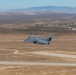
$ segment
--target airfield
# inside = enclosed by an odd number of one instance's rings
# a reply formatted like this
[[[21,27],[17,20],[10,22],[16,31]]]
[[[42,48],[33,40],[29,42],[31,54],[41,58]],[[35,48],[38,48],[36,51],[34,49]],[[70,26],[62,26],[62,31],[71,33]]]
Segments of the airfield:
[[[47,11],[40,12],[41,11],[37,12],[33,12],[33,15],[32,12],[28,13],[24,12],[20,13],[21,12],[8,12],[0,13],[0,75],[76,75],[76,14],[75,14],[57,13],[49,11],[45,12]],[[29,35],[33,35],[37,37],[42,37],[53,36],[53,38],[49,45],[47,44],[43,45],[31,43],[25,43],[24,40],[28,38]]]
[[[57,35],[57,37],[52,39],[51,43],[48,46],[47,44],[45,45],[36,44],[32,43],[24,43],[24,39],[25,39],[30,35],[24,34],[0,34],[0,75],[76,75],[76,35],[74,34],[69,34]],[[47,37],[47,35],[36,35],[34,36],[43,37]],[[51,34],[49,35],[56,36],[55,34]]]

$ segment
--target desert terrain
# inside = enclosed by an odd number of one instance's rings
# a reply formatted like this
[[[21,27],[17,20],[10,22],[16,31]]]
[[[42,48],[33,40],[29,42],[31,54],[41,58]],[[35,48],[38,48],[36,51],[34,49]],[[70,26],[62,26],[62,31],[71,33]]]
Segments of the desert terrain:
[[[76,74],[76,50],[75,52],[76,46],[75,46],[76,44],[76,35],[72,34],[70,35],[66,34],[62,35],[59,35],[51,41],[50,45],[41,45],[30,43],[24,43],[24,39],[25,39],[30,35],[24,34],[8,34],[10,35],[4,34],[0,34],[0,74],[3,75],[9,75],[7,74],[14,75],[40,75],[38,74],[43,75],[60,75],[62,74],[69,75],[73,74],[74,75]],[[46,35],[37,35],[35,36],[44,37],[48,35]],[[52,34],[52,35],[56,36],[53,34]]]
[[[52,18],[44,14],[45,15],[39,14],[35,16],[31,16],[31,19],[30,16],[26,15],[25,16],[21,14],[12,14],[13,18],[12,19],[11,14],[8,15],[4,13],[2,17],[1,15],[2,18],[0,18],[0,75],[76,75],[76,29],[75,31],[76,25],[74,24],[76,24],[75,20],[76,20],[74,16],[70,15],[66,16],[64,13],[65,16],[63,18],[63,15],[59,17],[57,16],[55,17],[56,13]],[[29,35],[33,35],[39,37],[47,37],[49,35],[53,36],[53,38],[49,45],[45,44],[45,45],[36,44],[32,43],[25,43],[24,40],[28,38]],[[5,15],[5,19],[4,17]],[[15,21],[14,19],[15,17]]]

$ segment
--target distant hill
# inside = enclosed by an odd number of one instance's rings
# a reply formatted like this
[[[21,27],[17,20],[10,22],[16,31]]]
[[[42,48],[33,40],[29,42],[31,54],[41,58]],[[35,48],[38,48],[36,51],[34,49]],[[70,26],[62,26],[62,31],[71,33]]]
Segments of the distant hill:
[[[60,13],[76,13],[76,7],[66,7],[54,6],[43,6],[39,7],[34,7],[23,9],[14,9],[9,11],[14,12],[32,12],[45,11],[50,11]]]

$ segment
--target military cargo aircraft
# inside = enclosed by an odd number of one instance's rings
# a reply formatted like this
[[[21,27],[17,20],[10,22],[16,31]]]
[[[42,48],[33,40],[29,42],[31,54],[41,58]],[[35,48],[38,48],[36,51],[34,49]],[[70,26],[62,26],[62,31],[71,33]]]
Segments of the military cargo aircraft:
[[[33,36],[29,36],[26,40],[23,41],[26,42],[31,42],[37,44],[50,44],[51,39],[52,41],[52,36],[48,36],[47,38],[42,38]]]

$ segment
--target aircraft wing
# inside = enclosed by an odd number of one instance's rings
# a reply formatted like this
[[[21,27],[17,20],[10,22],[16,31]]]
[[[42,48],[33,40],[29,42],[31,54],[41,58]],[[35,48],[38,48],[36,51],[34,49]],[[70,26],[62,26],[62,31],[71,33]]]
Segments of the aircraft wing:
[[[37,41],[36,38],[30,38],[32,39],[27,39],[23,42],[31,42],[35,43]]]
[[[49,43],[45,41],[40,39],[37,39],[37,44],[47,44]]]

